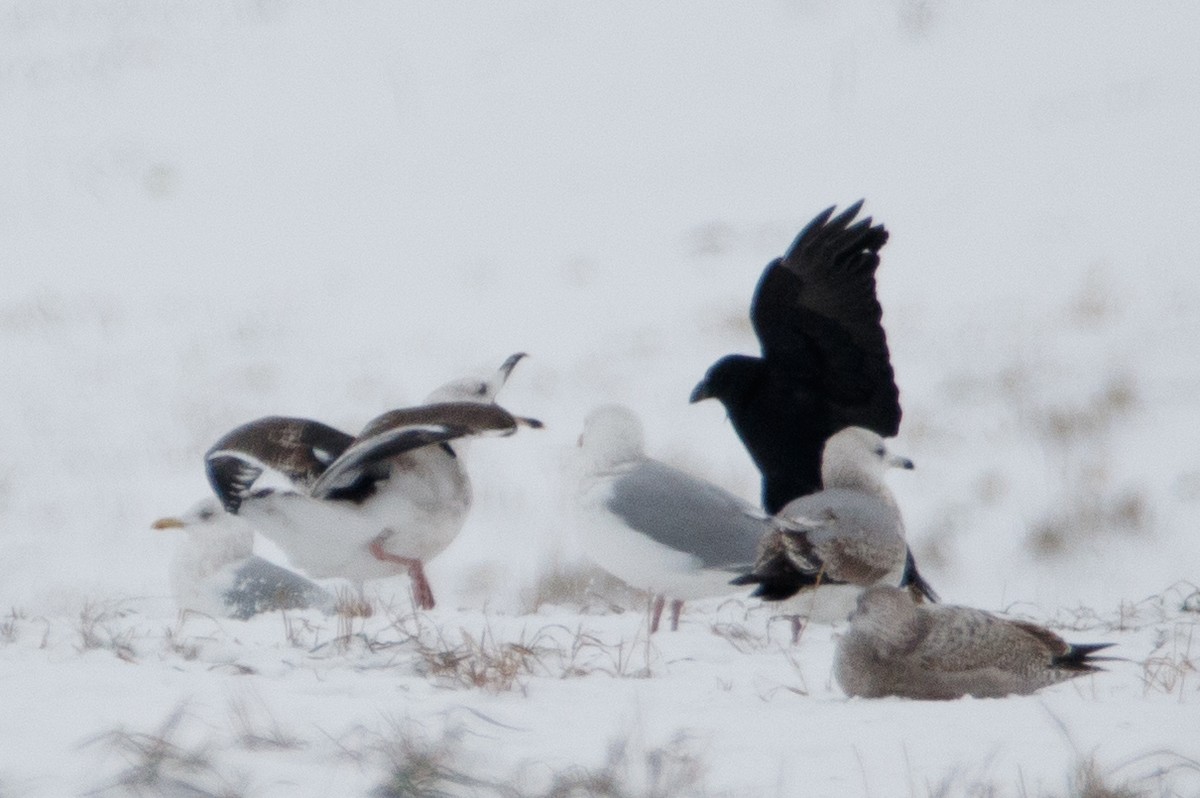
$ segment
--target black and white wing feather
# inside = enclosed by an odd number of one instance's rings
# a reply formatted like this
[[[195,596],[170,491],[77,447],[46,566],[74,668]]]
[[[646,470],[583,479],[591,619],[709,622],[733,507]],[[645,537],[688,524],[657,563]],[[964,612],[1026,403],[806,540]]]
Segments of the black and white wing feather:
[[[252,492],[266,473],[271,472],[300,491],[306,491],[353,442],[353,437],[330,426],[307,419],[273,416],[246,423],[229,432],[213,445],[205,456],[207,476],[214,491],[228,512],[237,514],[243,500]]]

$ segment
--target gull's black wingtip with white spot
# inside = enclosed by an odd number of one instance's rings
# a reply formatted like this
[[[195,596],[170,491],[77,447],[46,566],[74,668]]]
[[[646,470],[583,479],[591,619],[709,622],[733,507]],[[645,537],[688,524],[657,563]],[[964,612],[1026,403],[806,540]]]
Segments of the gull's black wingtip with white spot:
[[[225,510],[236,515],[249,491],[262,472],[262,469],[253,466],[241,457],[217,452],[209,455],[206,459],[206,473],[210,484]]]

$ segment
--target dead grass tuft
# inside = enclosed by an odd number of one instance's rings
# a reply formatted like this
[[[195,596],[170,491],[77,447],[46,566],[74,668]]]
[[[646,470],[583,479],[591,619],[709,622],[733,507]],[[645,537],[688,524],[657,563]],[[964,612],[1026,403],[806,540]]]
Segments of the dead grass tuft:
[[[490,782],[470,775],[466,770],[468,756],[461,745],[461,734],[449,730],[437,739],[430,739],[419,734],[413,724],[404,724],[378,746],[387,761],[385,781],[371,792],[372,798],[447,798],[458,795],[476,795],[517,796],[516,792],[497,782]]]
[[[497,692],[506,692],[518,686],[520,678],[544,671],[543,660],[552,650],[541,643],[538,636],[531,640],[499,641],[488,629],[477,636],[463,630],[456,641],[452,641],[439,629],[432,645],[420,645],[417,650],[427,674],[439,680],[458,686]]]
[[[1151,793],[1136,786],[1136,780],[1119,778],[1117,774],[1120,768],[1109,771],[1102,769],[1093,756],[1080,759],[1066,779],[1066,792],[1061,794],[1042,790],[1031,792],[1022,775],[1018,774],[1017,784],[1006,784],[977,770],[974,774],[962,769],[953,771],[936,784],[926,786],[926,795],[930,798],[1002,798],[1006,796],[1019,796],[1023,798],[1150,798]]]
[[[231,701],[230,708],[235,735],[239,745],[250,751],[273,750],[293,750],[303,748],[305,743],[299,738],[285,731],[268,707],[260,701],[258,707],[253,709],[245,698]]]
[[[82,746],[101,745],[120,756],[128,764],[109,783],[92,791],[87,795],[141,796],[185,795],[197,798],[238,798],[245,794],[241,779],[225,777],[213,765],[210,746],[206,743],[188,747],[177,740],[185,713],[182,705],[175,709],[155,731],[150,733],[132,732],[121,729],[105,733],[84,742]]]
[[[354,589],[343,587],[336,590],[334,610],[339,619],[369,618],[374,615],[375,609],[371,601]]]
[[[1194,624],[1184,627],[1178,627],[1156,646],[1155,651],[1142,662],[1142,676],[1145,693],[1156,692],[1179,695],[1180,701],[1184,698],[1186,685],[1195,683],[1194,674],[1200,673],[1200,658],[1192,652],[1195,629]]]
[[[706,769],[702,761],[692,750],[689,738],[681,732],[663,746],[647,749],[627,736],[610,743],[603,764],[595,768],[573,767],[553,771],[547,776],[538,773],[536,789],[527,787],[530,765],[504,779],[476,775],[479,757],[464,747],[462,733],[450,729],[435,739],[423,735],[415,724],[406,723],[397,727],[390,737],[377,746],[387,762],[385,781],[370,794],[376,798],[444,798],[467,795],[483,798],[700,798],[710,794],[704,785]],[[535,770],[542,771],[545,766],[537,765]]]
[[[1144,798],[1148,793],[1133,787],[1128,783],[1114,781],[1115,776],[1102,770],[1094,758],[1086,758],[1079,762],[1069,782],[1068,792],[1064,798]]]
[[[706,796],[710,794],[705,786],[706,768],[700,758],[692,751],[689,738],[681,732],[664,746],[645,749],[627,737],[610,743],[605,762],[601,767],[593,769],[574,768],[554,774],[546,791],[537,793],[536,798],[674,798]]]
[[[19,639],[22,622],[26,620],[26,616],[25,612],[15,607],[11,607],[7,615],[0,622],[0,642],[7,644],[15,643]]]
[[[89,602],[85,602],[81,610],[76,630],[79,634],[79,644],[76,649],[81,653],[92,650],[108,650],[124,661],[135,662],[136,656],[132,644],[133,632],[131,628],[121,629],[116,622],[130,613],[117,607],[106,607]]]
[[[565,679],[601,674],[616,678],[645,678],[652,674],[650,664],[657,654],[645,635],[611,644],[580,626],[572,628],[559,624],[549,624],[532,631],[524,626],[513,635],[500,635],[489,625],[478,631],[463,629],[452,630],[432,624],[426,615],[409,613],[392,616],[393,639],[385,642],[376,637],[379,646],[401,646],[415,654],[418,672],[433,678],[445,687],[475,689],[497,693],[524,689],[525,679],[532,677]]]

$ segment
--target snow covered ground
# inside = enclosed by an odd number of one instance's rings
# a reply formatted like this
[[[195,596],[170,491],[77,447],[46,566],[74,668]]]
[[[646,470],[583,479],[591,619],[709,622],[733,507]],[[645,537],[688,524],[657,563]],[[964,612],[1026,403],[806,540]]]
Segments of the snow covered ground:
[[[1200,380],[1200,292],[1193,235],[1200,212],[1200,9],[1189,3],[756,2],[748,6],[542,3],[427,5],[270,0],[0,0],[0,418],[0,795],[360,795],[422,775],[459,794],[576,795],[1065,795],[1077,762],[1148,795],[1200,795],[1200,534],[1200,465],[1193,426]],[[817,210],[858,200],[891,230],[878,285],[906,418],[896,445],[918,468],[892,478],[922,570],[948,601],[1032,617],[1079,641],[1112,640],[1124,663],[1034,697],[933,703],[846,700],[829,678],[836,627],[811,626],[796,647],[770,608],[740,597],[688,607],[681,630],[647,639],[642,606],[582,585],[566,500],[571,450],[589,408],[619,400],[643,415],[651,453],[754,499],[758,477],[717,404],[687,405],[689,390],[718,355],[756,347],[745,314],[757,275]],[[402,580],[374,584],[384,609],[364,621],[293,612],[243,622],[176,613],[166,579],[175,539],[148,526],[206,494],[201,453],[233,425],[269,413],[310,416],[349,430],[470,370],[491,370],[513,351],[529,351],[500,398],[508,409],[545,420],[547,429],[473,444],[469,456],[478,502],[463,534],[429,569],[440,607],[413,616]]]

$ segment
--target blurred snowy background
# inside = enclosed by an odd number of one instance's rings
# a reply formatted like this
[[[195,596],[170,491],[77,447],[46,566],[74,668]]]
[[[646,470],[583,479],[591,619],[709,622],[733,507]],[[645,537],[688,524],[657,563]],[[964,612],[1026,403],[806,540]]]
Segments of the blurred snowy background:
[[[0,0],[0,418],[0,606],[30,616],[75,613],[82,602],[129,600],[151,618],[173,619],[165,575],[175,541],[147,527],[206,494],[201,454],[230,427],[266,413],[310,416],[353,432],[379,411],[418,401],[440,383],[527,350],[500,403],[546,422],[547,430],[473,444],[469,457],[478,503],[462,536],[429,570],[444,606],[514,615],[534,610],[544,578],[578,559],[563,501],[570,454],[586,411],[599,402],[624,401],[644,417],[650,453],[755,499],[758,477],[717,403],[688,406],[688,392],[716,357],[757,347],[745,314],[759,272],[818,210],[858,200],[891,230],[878,285],[905,415],[896,449],[916,460],[917,471],[892,477],[923,572],[947,600],[996,610],[1015,606],[1042,618],[1082,607],[1104,613],[1200,581],[1200,465],[1194,428],[1200,377],[1200,294],[1194,229],[1200,216],[1200,7],[1187,3],[774,1],[731,7],[708,4],[425,4],[267,0]],[[45,733],[71,742],[88,731],[63,720]]]

